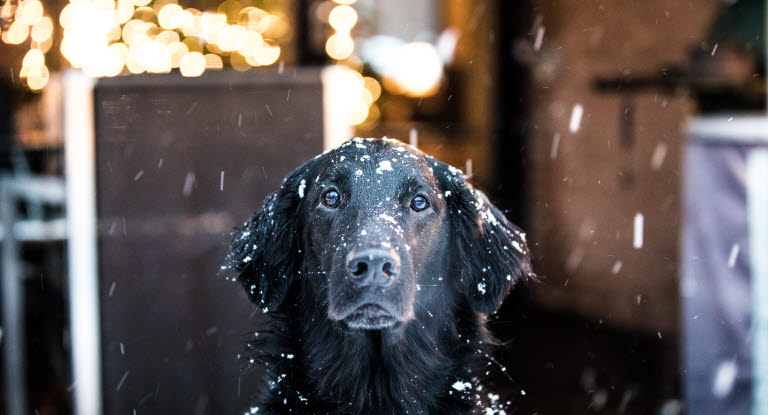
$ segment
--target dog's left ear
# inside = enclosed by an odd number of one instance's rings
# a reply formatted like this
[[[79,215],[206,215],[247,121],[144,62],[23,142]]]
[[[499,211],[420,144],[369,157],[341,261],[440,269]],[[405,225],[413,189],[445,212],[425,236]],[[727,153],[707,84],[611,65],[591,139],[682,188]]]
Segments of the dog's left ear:
[[[254,213],[243,226],[235,231],[224,269],[230,272],[243,285],[252,302],[269,310],[275,309],[282,304],[291,285],[298,276],[302,263],[300,229],[301,225],[300,221],[303,198],[314,161],[312,160],[293,171],[284,181],[280,189],[266,197],[262,208]]]
[[[438,162],[435,173],[442,189],[453,230],[457,272],[460,278],[459,285],[474,310],[487,314],[493,314],[497,310],[515,282],[533,276],[530,260],[530,255],[524,234],[519,228],[508,221],[502,212],[490,203],[485,194],[469,185],[460,171],[450,166]]]

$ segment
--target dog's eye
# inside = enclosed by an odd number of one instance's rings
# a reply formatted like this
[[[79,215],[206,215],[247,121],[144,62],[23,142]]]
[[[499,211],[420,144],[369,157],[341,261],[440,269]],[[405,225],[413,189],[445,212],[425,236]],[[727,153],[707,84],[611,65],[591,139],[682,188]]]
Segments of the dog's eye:
[[[338,192],[334,189],[329,189],[323,194],[322,199],[322,203],[326,206],[332,208],[337,208],[340,203],[340,196]]]
[[[429,207],[429,203],[426,197],[422,195],[417,195],[412,199],[411,206],[412,209],[417,212],[422,211]]]

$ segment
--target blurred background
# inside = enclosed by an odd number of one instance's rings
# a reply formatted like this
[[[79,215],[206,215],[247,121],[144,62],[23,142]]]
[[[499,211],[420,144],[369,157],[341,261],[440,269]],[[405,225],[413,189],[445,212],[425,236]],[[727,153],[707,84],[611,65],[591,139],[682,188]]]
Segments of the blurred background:
[[[247,217],[293,168],[305,160],[354,136],[398,138],[461,169],[511,220],[527,230],[539,281],[515,289],[490,324],[502,342],[492,383],[513,414],[768,414],[768,121],[766,117],[766,6],[765,0],[587,0],[422,0],[0,0],[0,201],[2,256],[0,413],[8,414],[222,414],[246,412],[256,391],[265,386],[241,355],[260,315],[236,285],[218,276],[231,229]]]

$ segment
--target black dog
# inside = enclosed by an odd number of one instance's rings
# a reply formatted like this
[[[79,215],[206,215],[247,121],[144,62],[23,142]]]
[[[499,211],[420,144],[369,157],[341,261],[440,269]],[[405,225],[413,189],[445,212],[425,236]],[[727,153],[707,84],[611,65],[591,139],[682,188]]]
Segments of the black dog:
[[[506,220],[481,192],[472,188],[458,170],[395,140],[355,139],[302,165],[288,176],[279,190],[267,197],[261,210],[255,213],[237,233],[225,266],[248,291],[251,299],[270,316],[270,327],[251,345],[268,374],[268,389],[251,412],[261,414],[504,414],[497,395],[489,394],[478,382],[489,357],[486,348],[493,340],[485,328],[486,316],[495,312],[515,281],[532,276],[524,234]]]

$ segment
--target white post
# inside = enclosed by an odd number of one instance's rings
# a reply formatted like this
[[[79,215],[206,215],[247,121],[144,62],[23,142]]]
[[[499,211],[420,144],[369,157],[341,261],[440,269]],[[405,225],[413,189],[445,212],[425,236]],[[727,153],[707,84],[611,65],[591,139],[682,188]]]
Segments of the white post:
[[[323,94],[323,149],[328,150],[334,148],[352,138],[354,129],[346,120],[347,115],[344,111],[348,105],[346,101],[348,99],[345,90],[349,87],[344,81],[349,78],[344,73],[352,70],[347,68],[334,65],[323,69],[321,75]]]
[[[64,75],[63,82],[64,142],[65,154],[66,203],[68,234],[68,266],[70,314],[75,413],[79,415],[97,415],[102,413],[100,312],[99,307],[99,287],[97,267],[97,232],[95,170],[95,137],[94,80],[78,71],[70,71]]]

